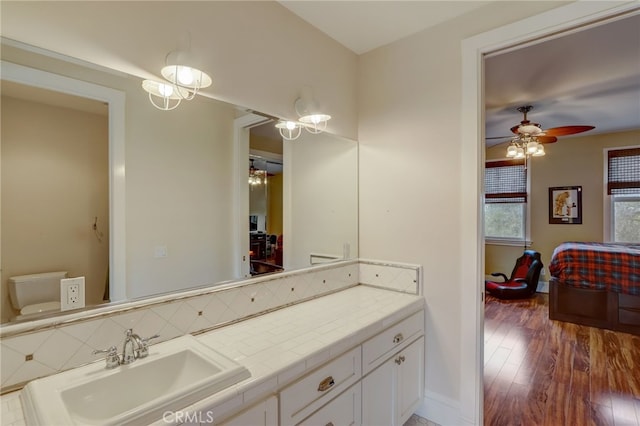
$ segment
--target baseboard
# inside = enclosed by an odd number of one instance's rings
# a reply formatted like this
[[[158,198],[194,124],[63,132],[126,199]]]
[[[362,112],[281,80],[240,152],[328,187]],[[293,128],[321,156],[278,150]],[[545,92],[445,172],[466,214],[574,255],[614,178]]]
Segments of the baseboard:
[[[459,401],[448,398],[433,392],[426,391],[422,404],[416,409],[415,414],[439,425],[444,426],[452,425],[461,426],[473,426],[474,423],[460,417],[460,405]]]

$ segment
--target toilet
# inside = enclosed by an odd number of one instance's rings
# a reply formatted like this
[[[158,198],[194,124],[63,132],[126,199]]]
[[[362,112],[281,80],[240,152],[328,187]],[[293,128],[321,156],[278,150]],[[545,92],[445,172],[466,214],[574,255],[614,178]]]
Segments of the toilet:
[[[13,308],[21,312],[12,321],[41,316],[48,313],[60,311],[60,280],[68,277],[68,273],[64,271],[41,273],[10,277],[8,281],[10,298]]]

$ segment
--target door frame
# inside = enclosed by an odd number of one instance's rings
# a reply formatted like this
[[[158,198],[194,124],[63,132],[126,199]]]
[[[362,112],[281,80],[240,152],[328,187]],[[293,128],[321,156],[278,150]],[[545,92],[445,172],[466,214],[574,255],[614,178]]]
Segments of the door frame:
[[[111,302],[127,300],[126,261],[126,241],[125,226],[126,222],[125,195],[125,93],[122,91],[60,75],[0,60],[2,73],[2,79],[26,85],[59,92],[108,103],[109,182],[109,296]]]
[[[484,259],[483,213],[484,133],[484,55],[495,51],[548,40],[605,20],[622,18],[640,12],[640,7],[637,2],[598,2],[578,1],[498,28],[463,40],[462,44],[461,157],[461,206],[462,218],[460,226],[461,250],[461,264],[469,266],[461,271],[461,313],[460,407],[459,418],[467,424],[483,425],[483,397]]]

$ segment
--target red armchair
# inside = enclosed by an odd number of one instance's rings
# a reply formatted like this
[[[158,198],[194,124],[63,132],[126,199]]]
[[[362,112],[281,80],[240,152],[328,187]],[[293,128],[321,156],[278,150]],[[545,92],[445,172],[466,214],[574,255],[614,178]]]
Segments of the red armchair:
[[[539,278],[543,265],[540,257],[540,253],[532,250],[525,250],[522,256],[518,258],[510,278],[507,279],[506,275],[502,273],[491,273],[492,276],[504,278],[502,282],[496,281],[485,281],[485,291],[492,295],[502,299],[516,299],[532,297],[536,292]]]

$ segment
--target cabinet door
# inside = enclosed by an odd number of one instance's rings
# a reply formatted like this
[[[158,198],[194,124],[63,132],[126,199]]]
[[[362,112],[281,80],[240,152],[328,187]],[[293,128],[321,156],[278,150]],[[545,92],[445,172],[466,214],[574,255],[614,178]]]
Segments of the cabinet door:
[[[362,424],[369,426],[391,426],[395,425],[395,406],[396,366],[393,357],[378,367],[362,380]]]
[[[219,424],[221,426],[245,426],[249,425],[254,426],[277,426],[278,422],[278,415],[277,398],[272,396],[242,412]]]
[[[362,382],[362,404],[363,410],[362,415],[363,425],[372,426],[402,426],[409,418],[421,402],[423,397],[424,381],[424,338],[422,337],[390,358],[364,378]]]
[[[415,410],[420,404],[423,398],[424,388],[424,338],[420,338],[398,354],[394,359],[401,361],[397,369],[397,412],[398,418],[396,424],[402,425],[408,420]]]
[[[309,417],[298,424],[300,426],[356,426],[361,425],[361,385],[358,383],[350,388]]]

